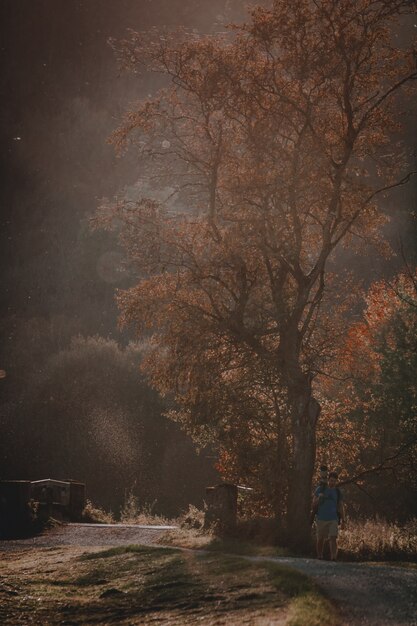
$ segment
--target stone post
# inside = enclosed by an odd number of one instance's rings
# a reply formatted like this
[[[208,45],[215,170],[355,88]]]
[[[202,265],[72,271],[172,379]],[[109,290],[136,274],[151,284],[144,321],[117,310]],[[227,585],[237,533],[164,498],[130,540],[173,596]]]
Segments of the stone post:
[[[237,515],[237,496],[238,490],[236,485],[224,483],[216,486],[206,488],[206,502],[207,508],[205,516],[204,528],[209,529],[213,529],[218,536],[223,536],[232,535],[236,529]]]

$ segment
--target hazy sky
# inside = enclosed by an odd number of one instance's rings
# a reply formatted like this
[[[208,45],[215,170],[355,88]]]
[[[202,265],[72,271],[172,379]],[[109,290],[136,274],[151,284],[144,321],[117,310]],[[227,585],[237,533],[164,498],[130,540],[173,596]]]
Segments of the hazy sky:
[[[113,54],[107,43],[109,37],[121,37],[129,26],[140,31],[153,26],[182,24],[192,28],[214,32],[222,27],[223,22],[239,15],[244,4],[238,0],[74,0],[0,0],[1,46],[1,88],[2,112],[0,124],[2,186],[1,193],[0,251],[2,278],[0,316],[13,314],[29,316],[45,313],[49,305],[56,310],[56,300],[65,299],[65,287],[80,269],[74,268],[72,254],[80,239],[80,220],[95,208],[100,197],[112,194],[136,175],[127,162],[120,163],[115,160],[112,148],[105,143],[130,101],[147,94],[153,88],[149,81],[120,76]],[[101,269],[107,262],[98,260],[98,280],[103,278]],[[86,268],[85,280],[94,280]]]
[[[86,308],[101,296],[94,291],[104,281],[109,283],[106,301],[111,302],[115,282],[111,274],[113,248],[94,256],[94,239],[89,239],[85,220],[103,196],[111,196],[138,176],[133,157],[122,161],[115,159],[112,147],[105,142],[129,103],[152,90],[151,78],[141,79],[119,74],[113,54],[107,43],[109,37],[121,37],[128,27],[140,30],[154,26],[179,24],[209,32],[221,30],[225,21],[242,17],[248,2],[233,0],[0,0],[1,48],[1,90],[2,112],[0,120],[1,162],[1,191],[0,251],[1,269],[0,317],[15,315],[28,317],[66,310],[87,291]],[[408,38],[416,20],[410,20],[400,37]],[[108,330],[116,313],[113,308],[103,326]],[[416,124],[411,121],[408,131],[414,135]]]

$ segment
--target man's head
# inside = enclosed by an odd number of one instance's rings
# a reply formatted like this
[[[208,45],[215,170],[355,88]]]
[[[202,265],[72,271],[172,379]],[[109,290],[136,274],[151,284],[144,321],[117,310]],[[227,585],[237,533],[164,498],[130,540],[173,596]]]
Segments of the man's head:
[[[328,476],[328,467],[325,465],[321,465],[320,468],[320,480],[323,482],[327,482]]]
[[[329,475],[329,486],[330,488],[334,488],[336,485],[338,481],[338,476],[337,472],[330,472]]]

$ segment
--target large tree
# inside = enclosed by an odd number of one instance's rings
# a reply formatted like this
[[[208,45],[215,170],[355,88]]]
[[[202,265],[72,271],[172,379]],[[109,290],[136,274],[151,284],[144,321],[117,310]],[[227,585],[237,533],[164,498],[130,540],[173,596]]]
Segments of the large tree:
[[[154,385],[163,393],[175,393],[178,409],[174,415],[194,437],[210,436],[237,460],[236,476],[253,483],[268,497],[278,518],[284,523],[294,543],[305,544],[309,535],[308,518],[320,407],[311,384],[332,343],[330,299],[326,300],[329,266],[340,243],[351,246],[364,237],[377,237],[383,218],[376,202],[378,193],[407,180],[408,172],[401,145],[392,143],[405,90],[417,76],[413,52],[396,46],[394,33],[399,16],[412,12],[415,1],[357,0],[296,0],[274,2],[271,9],[254,8],[248,22],[214,38],[185,32],[140,34],[134,32],[114,46],[122,64],[137,73],[143,68],[162,74],[161,91],[130,109],[112,140],[121,152],[132,144],[139,153],[143,190],[102,206],[97,219],[118,229],[139,276],[136,285],[118,295],[123,320],[134,324],[139,334],[152,334],[145,367]],[[332,293],[343,293],[343,283],[332,263]]]

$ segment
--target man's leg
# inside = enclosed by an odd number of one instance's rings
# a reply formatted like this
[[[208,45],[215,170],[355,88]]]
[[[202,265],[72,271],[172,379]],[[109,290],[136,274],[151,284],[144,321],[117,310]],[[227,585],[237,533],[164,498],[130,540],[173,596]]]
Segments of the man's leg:
[[[328,531],[327,526],[327,522],[322,521],[317,519],[316,525],[317,539],[316,547],[317,553],[317,557],[322,560],[323,556],[324,544],[327,537],[327,533]]]
[[[317,540],[317,557],[320,559],[324,558],[323,557],[324,544],[325,540],[323,537],[319,537],[318,535]]]
[[[337,545],[337,537],[333,536],[329,538],[330,552],[330,554],[331,560],[335,561],[337,558],[337,554],[338,550]]]
[[[330,557],[332,561],[336,561],[337,559],[338,548],[337,543],[338,527],[337,522],[332,522],[331,529],[330,527],[329,534],[330,556]]]

